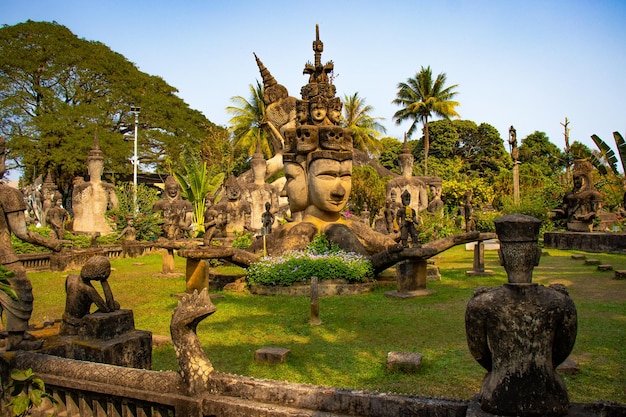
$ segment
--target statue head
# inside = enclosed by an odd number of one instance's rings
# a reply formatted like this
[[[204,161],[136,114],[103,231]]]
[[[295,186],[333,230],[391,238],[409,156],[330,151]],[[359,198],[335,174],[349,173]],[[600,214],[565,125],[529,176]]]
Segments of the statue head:
[[[329,100],[328,111],[328,119],[335,125],[339,125],[342,115],[342,107],[343,105],[339,97],[334,97]]]
[[[310,205],[307,209],[307,213],[326,221],[335,221],[339,220],[340,214],[344,209],[347,203],[351,190],[351,182],[352,164],[351,153],[344,152],[322,151],[313,152],[307,170],[308,176],[307,182],[308,188],[308,200]],[[344,154],[342,158],[339,154]]]
[[[323,95],[319,95],[314,97],[310,102],[310,111],[311,119],[314,124],[318,124],[322,123],[325,119],[327,115],[328,101]]]
[[[406,206],[410,205],[411,201],[411,195],[409,191],[405,189],[401,196],[401,200],[403,205]]]
[[[309,104],[308,100],[297,100],[296,103],[296,122],[299,126],[301,124],[305,124],[308,122],[309,108]]]
[[[305,210],[308,205],[308,187],[305,169],[301,163],[297,162],[294,155],[284,154],[284,170],[286,181],[284,188],[288,198],[291,214]]]
[[[532,282],[532,273],[534,266],[538,265],[541,253],[538,243],[539,232],[541,225],[541,221],[531,216],[520,214],[510,214],[494,220],[497,235],[500,242],[499,257],[502,265],[507,273],[509,283],[516,284],[526,284]]]
[[[92,281],[92,280],[103,281],[107,279],[110,275],[111,271],[111,267],[110,262],[105,256],[93,256],[87,260],[81,270],[80,275],[83,280],[87,280]]]
[[[172,176],[170,175],[166,178],[165,183],[164,196],[169,199],[177,199],[180,195],[180,186],[177,180]]]
[[[97,133],[97,129],[94,135],[94,143],[92,149],[90,150],[87,162],[88,171],[90,179],[90,182],[100,182],[101,178],[103,172],[104,160],[102,153],[99,147],[99,143]]]

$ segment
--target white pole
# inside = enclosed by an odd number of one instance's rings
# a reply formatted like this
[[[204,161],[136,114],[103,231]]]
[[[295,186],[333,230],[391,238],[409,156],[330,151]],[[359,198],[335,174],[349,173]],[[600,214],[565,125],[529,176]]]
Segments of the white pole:
[[[138,160],[138,132],[139,112],[140,108],[138,107],[131,106],[131,111],[133,111],[135,115],[134,136],[134,146],[133,169],[133,194],[134,214],[138,213],[137,194],[138,180],[137,182]]]

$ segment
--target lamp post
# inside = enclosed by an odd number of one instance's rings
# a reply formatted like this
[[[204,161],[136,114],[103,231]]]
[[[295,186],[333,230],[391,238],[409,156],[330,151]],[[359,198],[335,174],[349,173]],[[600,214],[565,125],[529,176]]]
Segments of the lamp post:
[[[134,214],[138,213],[137,194],[137,190],[138,184],[137,180],[138,164],[138,128],[140,108],[133,105],[131,105],[131,112],[133,112],[135,116],[134,123],[134,145],[133,168],[133,200]]]
[[[520,196],[519,162],[519,151],[517,145],[516,133],[516,129],[512,126],[510,126],[509,131],[509,143],[511,147],[511,155],[514,163],[513,170],[513,182],[514,202],[516,205],[519,204]]]

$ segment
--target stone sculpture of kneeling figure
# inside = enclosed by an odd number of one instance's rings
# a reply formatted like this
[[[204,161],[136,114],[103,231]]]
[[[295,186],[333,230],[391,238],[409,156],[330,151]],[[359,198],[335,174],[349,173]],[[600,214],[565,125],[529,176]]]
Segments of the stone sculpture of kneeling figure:
[[[96,256],[89,259],[85,264],[81,270],[80,275],[74,274],[70,274],[66,280],[66,305],[60,332],[63,335],[76,335],[81,325],[83,317],[89,314],[93,303],[99,309],[95,312],[100,312],[107,313],[119,310],[120,306],[114,299],[111,289],[107,280],[111,271],[110,261],[105,256]],[[104,300],[90,281],[100,281],[105,298]]]

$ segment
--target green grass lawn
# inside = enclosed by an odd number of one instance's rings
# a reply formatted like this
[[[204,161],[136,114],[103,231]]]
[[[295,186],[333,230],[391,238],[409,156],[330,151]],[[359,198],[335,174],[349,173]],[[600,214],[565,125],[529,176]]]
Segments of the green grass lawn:
[[[471,269],[473,253],[460,246],[451,249],[434,258],[443,278],[427,285],[437,293],[426,297],[401,300],[384,296],[393,286],[380,287],[364,295],[325,297],[320,300],[321,326],[311,327],[309,323],[309,299],[304,297],[256,296],[221,291],[214,301],[218,311],[198,326],[199,337],[216,371],[302,383],[451,398],[470,399],[479,389],[484,370],[470,356],[466,345],[464,325],[465,306],[477,286],[499,286],[507,279],[494,251],[486,251],[485,267],[496,274],[486,277],[468,277],[465,272]],[[598,272],[595,266],[585,266],[584,261],[571,259],[572,251],[548,250],[534,274],[534,281],[543,284],[560,283],[566,286],[578,309],[578,337],[571,357],[581,366],[579,375],[564,377],[572,402],[605,400],[626,403],[626,281],[613,280],[614,272]],[[141,258],[114,260],[110,283],[115,297],[124,309],[133,309],[137,328],[168,336],[171,314],[178,301],[170,295],[185,291],[185,278],[165,278],[157,276],[161,270],[161,255],[149,255]],[[64,281],[68,273],[28,273],[33,284],[35,299],[32,323],[61,317],[65,304]],[[422,366],[416,375],[387,372],[385,365],[388,351],[420,352],[423,356]],[[278,346],[291,349],[287,364],[271,366],[254,362],[254,350],[265,346]],[[153,370],[175,370],[177,366],[172,345],[166,345],[153,350]],[[586,254],[618,269],[626,269],[626,255]],[[176,268],[183,274],[184,259],[176,258]]]

